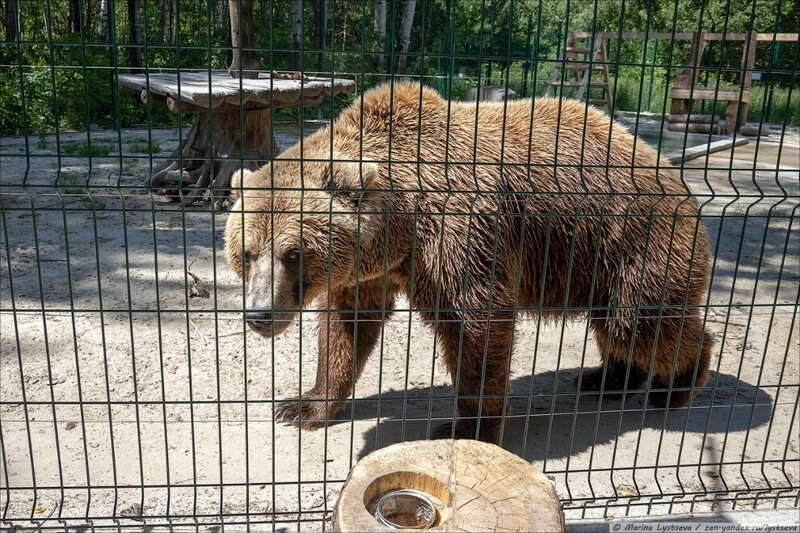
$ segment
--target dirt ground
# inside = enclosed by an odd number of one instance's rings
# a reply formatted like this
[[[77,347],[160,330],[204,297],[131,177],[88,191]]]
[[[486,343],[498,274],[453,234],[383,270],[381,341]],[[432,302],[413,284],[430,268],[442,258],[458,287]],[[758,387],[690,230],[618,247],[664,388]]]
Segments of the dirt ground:
[[[139,188],[149,170],[148,156],[130,152],[147,134],[146,129],[92,133],[92,140],[114,145],[108,157],[95,158],[86,190],[87,157],[65,156],[57,161],[55,137],[28,138],[32,158],[25,160],[25,138],[3,138],[0,147],[0,178],[3,184],[0,283],[0,433],[1,438],[0,511],[5,519],[96,519],[116,516],[124,524],[165,522],[157,517],[169,514],[179,524],[220,520],[214,515],[225,514],[231,524],[248,520],[290,530],[320,530],[352,465],[368,451],[399,441],[424,438],[432,425],[453,415],[450,385],[431,334],[405,301],[386,324],[382,341],[356,388],[357,401],[326,429],[307,433],[272,421],[273,400],[286,399],[313,385],[316,357],[314,312],[303,313],[301,321],[272,342],[248,333],[242,321],[242,286],[224,262],[222,233],[227,216],[200,205],[183,210]],[[577,394],[573,381],[582,365],[595,366],[600,359],[585,321],[541,325],[532,317],[518,318],[512,377],[514,415],[506,420],[502,446],[530,461],[550,476],[563,500],[567,518],[711,511],[727,507],[734,497],[748,507],[756,493],[765,504],[795,505],[800,482],[798,297],[800,293],[800,152],[796,130],[779,145],[775,136],[689,163],[684,176],[699,199],[716,256],[706,321],[717,342],[710,380],[689,409],[666,411],[647,406],[637,393],[623,401]],[[178,140],[177,130],[152,130],[165,155]],[[296,128],[280,126],[278,142],[284,149],[297,138]],[[71,187],[57,195],[52,187],[58,167]],[[86,133],[61,135],[61,144],[86,141]]]

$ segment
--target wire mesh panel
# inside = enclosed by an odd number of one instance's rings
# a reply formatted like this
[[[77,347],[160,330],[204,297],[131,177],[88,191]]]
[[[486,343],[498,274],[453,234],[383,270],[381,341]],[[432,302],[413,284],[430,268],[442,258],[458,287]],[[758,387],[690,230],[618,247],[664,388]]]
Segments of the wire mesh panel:
[[[0,519],[5,527],[204,527],[219,524],[286,530],[323,530],[352,465],[370,451],[401,441],[453,436],[493,441],[537,466],[554,480],[568,520],[798,506],[800,367],[798,307],[800,296],[800,184],[799,7],[791,1],[642,3],[573,1],[180,2],[5,1],[0,83],[0,243]]]

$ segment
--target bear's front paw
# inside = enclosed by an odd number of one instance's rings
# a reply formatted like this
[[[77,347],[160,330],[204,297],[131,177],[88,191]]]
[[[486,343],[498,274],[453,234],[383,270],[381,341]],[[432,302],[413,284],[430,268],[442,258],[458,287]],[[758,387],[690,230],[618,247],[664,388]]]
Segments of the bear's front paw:
[[[589,369],[583,369],[582,374],[580,377],[580,388],[581,392],[585,392],[600,391],[603,384],[603,379],[605,372],[603,366]],[[578,382],[578,376],[574,381]]]
[[[667,391],[650,392],[649,398],[650,402],[656,407],[673,409],[687,406],[693,393],[686,391],[672,391],[669,395]]]
[[[498,444],[500,440],[500,424],[499,420],[483,419],[480,422],[480,428],[477,427],[476,421],[472,420],[458,420],[455,424],[455,433],[453,430],[453,423],[446,423],[437,427],[432,431],[431,438],[435,440],[442,439],[474,439],[495,444]]]
[[[339,402],[327,401],[320,399],[297,399],[287,400],[276,407],[275,414],[276,421],[284,422],[303,429],[315,429],[326,426],[335,416],[338,411]]]

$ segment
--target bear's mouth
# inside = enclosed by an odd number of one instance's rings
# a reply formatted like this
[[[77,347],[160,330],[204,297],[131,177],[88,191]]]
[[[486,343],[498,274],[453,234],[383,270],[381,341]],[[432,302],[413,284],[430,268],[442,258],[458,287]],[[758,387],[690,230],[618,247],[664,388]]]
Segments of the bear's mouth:
[[[272,337],[272,320],[247,320],[247,324],[250,330],[266,338]]]

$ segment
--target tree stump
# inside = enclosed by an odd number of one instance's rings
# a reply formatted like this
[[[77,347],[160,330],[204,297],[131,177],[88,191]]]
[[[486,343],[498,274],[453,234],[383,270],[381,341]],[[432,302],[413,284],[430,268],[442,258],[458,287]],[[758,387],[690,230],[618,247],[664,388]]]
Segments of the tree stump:
[[[148,181],[148,187],[164,192],[188,205],[200,199],[213,200],[215,209],[222,207],[230,191],[231,176],[242,168],[255,170],[277,154],[278,148],[270,129],[270,114],[272,109],[291,107],[309,107],[318,105],[324,97],[342,93],[351,94],[355,89],[355,82],[351,80],[309,77],[301,75],[284,75],[273,72],[257,72],[254,79],[234,79],[225,72],[182,72],[174,74],[159,73],[140,75],[119,75],[119,85],[140,91],[140,100],[146,105],[164,105],[173,113],[198,115],[185,140],[153,174]]]
[[[279,152],[270,130],[270,109],[262,108],[239,111],[217,112],[201,112],[184,141],[169,157],[167,161],[154,171],[149,184],[151,188],[165,191],[180,198],[184,205],[189,205],[200,199],[210,200],[213,194],[217,199],[216,208],[220,208],[229,191],[232,174],[242,168],[253,170],[261,166]]]
[[[472,440],[434,440],[401,443],[373,452],[359,462],[350,473],[334,510],[333,527],[336,532],[389,531],[396,529],[382,524],[375,517],[378,501],[384,496],[403,489],[422,492],[435,509],[434,523],[427,531],[564,531],[564,519],[559,499],[549,479],[526,461],[494,445]],[[414,516],[401,516],[396,523],[411,525]]]

